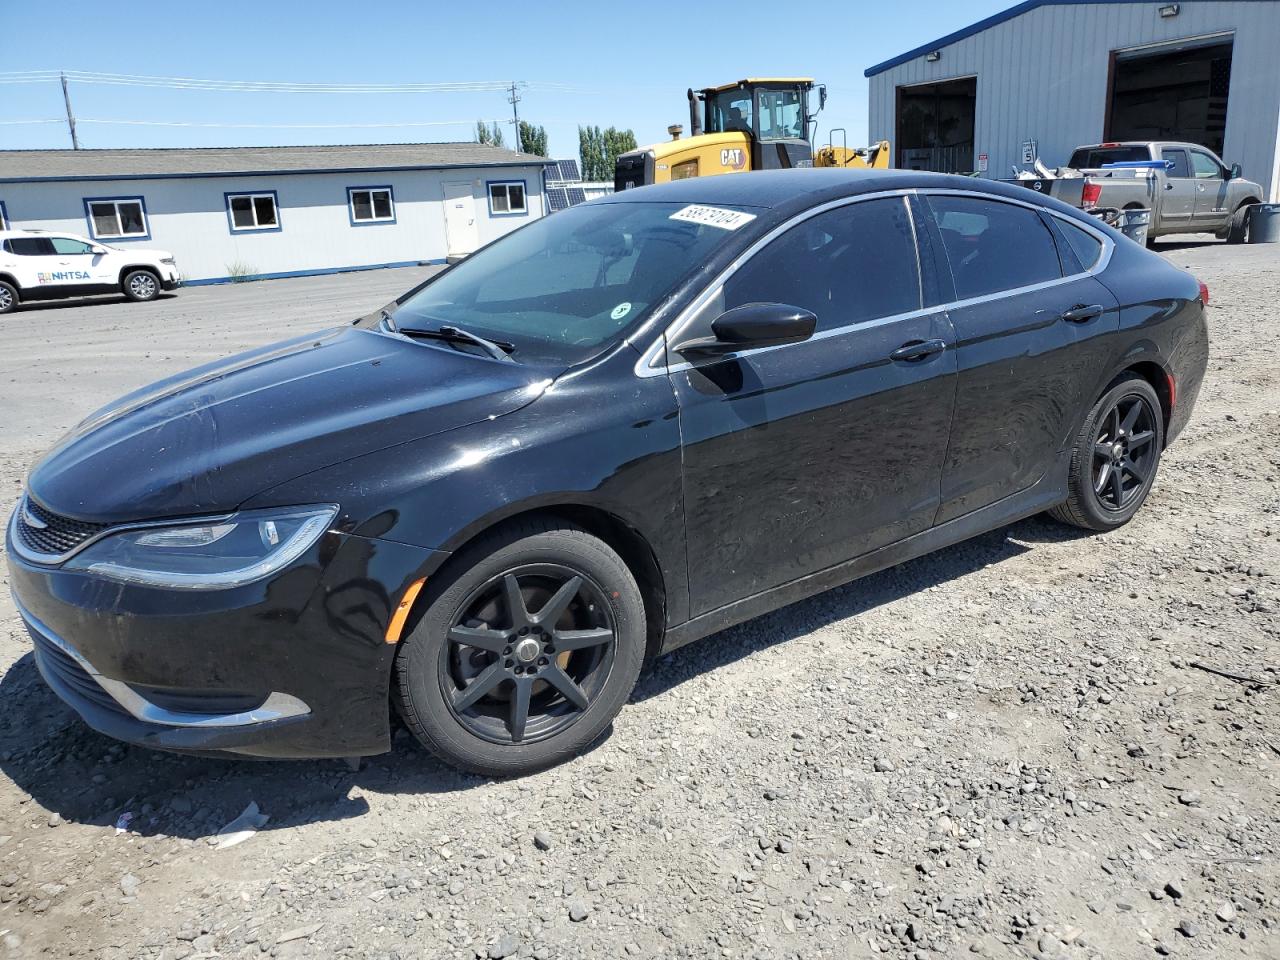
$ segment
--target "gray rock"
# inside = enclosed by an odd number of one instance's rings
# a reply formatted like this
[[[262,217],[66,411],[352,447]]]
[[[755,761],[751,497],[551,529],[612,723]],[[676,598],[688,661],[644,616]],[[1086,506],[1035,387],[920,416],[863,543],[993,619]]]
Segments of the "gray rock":
[[[119,886],[122,893],[126,896],[132,897],[136,895],[140,886],[140,880],[132,874],[126,874],[119,880]]]
[[[576,923],[584,921],[590,916],[590,908],[583,901],[576,901],[569,906],[568,913],[570,920]]]
[[[518,952],[520,945],[519,939],[512,934],[504,934],[494,943],[489,946],[487,954],[490,960],[500,960],[513,956]]]
[[[546,830],[539,830],[534,833],[533,840],[534,844],[539,850],[548,851],[552,848],[553,842],[551,835]]]
[[[1190,938],[1197,936],[1200,931],[1198,925],[1192,921],[1188,920],[1183,920],[1176,929],[1185,937]]]
[[[1227,901],[1220,905],[1215,914],[1219,920],[1227,924],[1236,918],[1236,910],[1233,903]]]
[[[1195,806],[1200,804],[1201,800],[1201,795],[1199,791],[1192,789],[1180,793],[1177,800],[1182,804],[1188,806]]]
[[[897,769],[892,762],[886,758],[876,758],[873,763],[873,770],[876,772],[893,772]]]
[[[1185,895],[1185,887],[1177,880],[1170,880],[1164,884],[1164,892],[1174,899],[1182,899]]]

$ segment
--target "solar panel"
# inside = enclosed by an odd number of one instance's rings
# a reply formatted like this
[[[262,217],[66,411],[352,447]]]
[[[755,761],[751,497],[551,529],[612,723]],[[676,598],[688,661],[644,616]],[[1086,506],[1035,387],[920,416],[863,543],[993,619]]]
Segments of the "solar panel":
[[[560,176],[557,164],[551,164],[543,168],[543,178],[545,184],[560,183]]]
[[[546,198],[548,206],[551,212],[567,209],[570,204],[568,199],[567,192],[564,188],[548,188],[546,191]]]
[[[572,159],[558,161],[559,177],[562,181],[571,182],[581,182],[581,176],[577,161]]]
[[[571,206],[586,202],[585,190],[581,187],[570,187],[566,189],[568,206]]]

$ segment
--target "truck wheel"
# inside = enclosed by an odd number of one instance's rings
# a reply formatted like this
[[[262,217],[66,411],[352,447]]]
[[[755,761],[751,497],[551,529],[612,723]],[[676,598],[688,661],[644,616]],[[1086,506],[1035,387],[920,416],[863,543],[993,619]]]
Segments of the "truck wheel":
[[[1252,207],[1251,203],[1247,202],[1239,207],[1231,218],[1225,241],[1230,244],[1238,244],[1246,242]]]
[[[0,315],[9,313],[13,311],[17,308],[19,301],[19,295],[17,290],[13,286],[6,282],[0,281]]]
[[[143,302],[155,299],[160,291],[160,283],[155,274],[148,270],[140,269],[129,272],[125,277],[122,284],[123,293],[130,301]]]

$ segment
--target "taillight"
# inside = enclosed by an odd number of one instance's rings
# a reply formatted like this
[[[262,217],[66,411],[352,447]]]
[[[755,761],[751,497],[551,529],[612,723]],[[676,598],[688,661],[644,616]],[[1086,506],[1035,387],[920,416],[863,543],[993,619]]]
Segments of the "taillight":
[[[1102,188],[1100,184],[1087,182],[1083,185],[1082,196],[1082,203],[1084,207],[1090,207],[1095,206],[1100,198]]]
[[[1208,307],[1210,300],[1209,290],[1206,283],[1202,281],[1199,281],[1199,288],[1200,298],[1202,305]]]

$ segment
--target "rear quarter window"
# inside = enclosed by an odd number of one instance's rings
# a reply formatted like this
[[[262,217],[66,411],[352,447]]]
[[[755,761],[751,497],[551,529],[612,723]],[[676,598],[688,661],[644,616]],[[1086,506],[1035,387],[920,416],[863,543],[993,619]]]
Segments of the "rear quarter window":
[[[1102,256],[1103,244],[1096,236],[1082,228],[1066,220],[1059,218],[1055,218],[1058,226],[1084,270],[1088,271],[1094,267]]]

